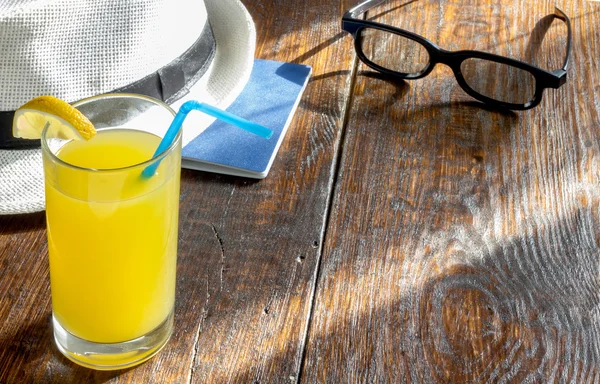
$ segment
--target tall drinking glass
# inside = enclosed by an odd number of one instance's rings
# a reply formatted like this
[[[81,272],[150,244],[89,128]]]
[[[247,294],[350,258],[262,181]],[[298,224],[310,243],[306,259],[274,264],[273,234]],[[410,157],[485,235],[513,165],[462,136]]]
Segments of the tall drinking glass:
[[[175,292],[181,150],[181,132],[167,150],[154,159],[150,159],[176,113],[164,103],[144,96],[127,94],[114,94],[89,98],[74,104],[96,127],[98,134],[89,141],[61,139],[52,133],[52,126],[45,129],[41,139],[45,178],[47,227],[53,316],[54,338],[59,350],[71,360],[86,367],[103,370],[126,368],[147,360],[163,347],[172,333]],[[143,169],[160,160],[156,173],[148,178],[141,176]]]

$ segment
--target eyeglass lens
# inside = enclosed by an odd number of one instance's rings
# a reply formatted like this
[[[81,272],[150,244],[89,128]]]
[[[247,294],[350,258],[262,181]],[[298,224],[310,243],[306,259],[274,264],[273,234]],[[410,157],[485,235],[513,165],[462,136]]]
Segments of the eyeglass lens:
[[[529,72],[514,66],[478,58],[468,58],[461,63],[460,70],[465,81],[470,88],[481,95],[501,102],[517,104],[524,104],[534,99],[536,88],[536,81],[534,76]],[[360,35],[360,47],[365,57],[373,63],[389,70],[405,75],[417,75],[427,68],[430,61],[429,53],[423,45],[414,40],[388,31],[368,27],[361,30]]]
[[[529,72],[513,66],[478,58],[468,58],[462,62],[460,67],[462,75],[469,87],[479,94],[495,100],[507,103],[520,104],[524,104],[534,99],[536,88],[536,81],[534,76]]]
[[[366,58],[375,64],[390,70],[402,73],[408,75],[416,75],[423,71],[427,66],[430,60],[429,52],[421,44],[409,38],[382,30],[371,28],[366,28],[361,31],[361,49]]]

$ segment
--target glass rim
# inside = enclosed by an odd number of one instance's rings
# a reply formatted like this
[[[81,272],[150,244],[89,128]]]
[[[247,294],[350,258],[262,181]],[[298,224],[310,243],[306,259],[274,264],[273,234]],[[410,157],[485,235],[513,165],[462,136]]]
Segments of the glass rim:
[[[182,134],[182,129],[179,130],[170,146],[157,156],[151,158],[140,163],[130,165],[122,167],[112,168],[94,168],[78,166],[67,162],[59,158],[48,146],[46,138],[48,127],[43,130],[41,137],[41,145],[43,153],[48,153],[53,161],[67,168],[94,173],[107,173],[125,171],[137,168],[144,168],[158,161],[162,161],[166,157],[173,151],[181,140]],[[70,104],[75,108],[80,105],[98,100],[107,99],[115,99],[120,98],[144,100],[164,108],[168,112],[175,116],[176,112],[167,104],[157,99],[145,95],[128,93],[108,93],[82,99]],[[108,130],[113,129],[108,127]],[[137,130],[143,133],[144,131]]]

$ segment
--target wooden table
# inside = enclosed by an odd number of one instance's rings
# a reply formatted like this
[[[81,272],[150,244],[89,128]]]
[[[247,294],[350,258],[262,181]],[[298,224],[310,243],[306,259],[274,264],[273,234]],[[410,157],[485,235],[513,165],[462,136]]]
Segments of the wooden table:
[[[376,75],[356,59],[351,38],[340,30],[341,16],[355,1],[309,0],[243,0],[257,25],[257,57],[312,65],[314,73],[269,176],[260,181],[183,170],[182,177],[175,334],[163,351],[145,364],[125,371],[97,372],[72,364],[58,352],[52,340],[50,295],[44,213],[0,218],[0,383],[110,382],[115,383],[200,383],[511,382],[600,382],[600,62],[600,2],[585,0],[559,0],[557,5],[573,20],[573,48],[566,86],[546,92],[540,107],[524,112],[498,112],[474,102],[459,88],[450,70],[442,65],[424,79],[399,84]],[[559,67],[564,47],[564,28],[557,19],[542,39],[535,26],[542,17],[553,12],[553,3],[519,0],[441,0],[391,4],[366,16],[420,33],[447,49],[479,49],[532,61],[545,68]]]

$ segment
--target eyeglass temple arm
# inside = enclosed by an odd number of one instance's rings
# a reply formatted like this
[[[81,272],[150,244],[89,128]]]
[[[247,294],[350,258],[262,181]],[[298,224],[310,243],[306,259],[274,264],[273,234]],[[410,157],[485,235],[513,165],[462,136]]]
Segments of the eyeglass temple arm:
[[[356,18],[361,14],[389,0],[368,0],[364,2],[363,2],[352,8],[346,13],[346,15],[350,15],[351,17]]]
[[[567,42],[566,53],[563,66],[562,68],[557,70],[553,71],[554,74],[560,77],[560,86],[566,82],[566,72],[570,57],[571,50],[572,32],[570,20],[568,16],[560,9],[555,7],[555,11],[554,16],[564,21],[567,27]]]

